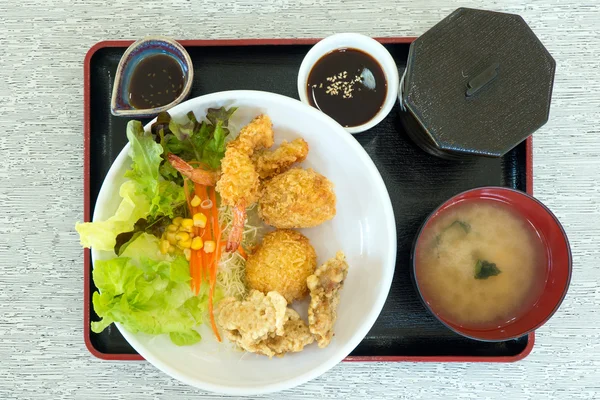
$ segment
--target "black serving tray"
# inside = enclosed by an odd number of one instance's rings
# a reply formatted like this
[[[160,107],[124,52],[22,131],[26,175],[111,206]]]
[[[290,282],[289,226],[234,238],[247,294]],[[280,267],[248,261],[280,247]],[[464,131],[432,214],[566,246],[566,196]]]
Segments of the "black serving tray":
[[[525,357],[533,347],[534,334],[505,342],[493,343],[470,340],[453,333],[426,311],[412,285],[409,270],[410,251],[415,234],[427,215],[448,198],[467,189],[490,185],[507,187],[531,192],[531,140],[522,143],[502,158],[478,158],[456,161],[443,160],[425,153],[409,140],[402,127],[396,106],[387,118],[374,128],[355,137],[373,159],[385,182],[391,198],[396,219],[398,248],[396,270],[388,299],[374,326],[348,359],[354,361],[514,361]],[[193,60],[195,77],[191,97],[226,90],[249,89],[278,93],[297,99],[296,78],[303,57],[316,40],[311,39],[293,40],[181,41]],[[89,222],[103,180],[111,165],[125,144],[127,118],[111,116],[110,99],[117,65],[130,41],[105,41],[92,47],[86,57],[84,71],[85,183],[84,204],[85,220]],[[84,255],[85,265],[85,289],[84,330],[87,347],[97,357],[114,360],[131,360],[142,359],[113,325],[98,335],[90,331],[90,321],[98,319],[91,304],[91,296],[96,289],[92,282],[90,254],[86,248]],[[404,71],[411,38],[387,38],[381,40],[395,59],[401,75]]]

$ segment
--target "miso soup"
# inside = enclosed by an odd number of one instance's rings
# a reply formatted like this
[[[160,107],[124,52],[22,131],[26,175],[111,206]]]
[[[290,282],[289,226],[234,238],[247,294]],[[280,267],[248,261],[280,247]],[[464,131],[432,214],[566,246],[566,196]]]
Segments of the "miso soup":
[[[482,330],[496,328],[510,323],[533,306],[540,296],[545,285],[547,270],[547,257],[542,240],[528,220],[521,216],[504,203],[494,200],[466,200],[446,209],[428,223],[419,240],[416,251],[416,278],[423,296],[433,311],[443,319],[460,326]]]

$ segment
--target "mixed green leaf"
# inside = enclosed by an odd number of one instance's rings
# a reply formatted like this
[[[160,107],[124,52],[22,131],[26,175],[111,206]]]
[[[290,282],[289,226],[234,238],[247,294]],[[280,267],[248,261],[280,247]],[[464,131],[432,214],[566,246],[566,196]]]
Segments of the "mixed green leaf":
[[[228,109],[222,107],[218,109],[207,109],[206,121],[199,122],[193,112],[189,112],[185,118],[180,121],[176,121],[166,112],[160,113],[151,129],[166,152],[175,154],[186,160],[193,159],[204,163],[213,169],[217,169],[225,152],[225,139],[230,133],[228,127],[230,118],[237,108],[233,107]],[[167,167],[160,172],[166,177],[174,175],[172,168]]]

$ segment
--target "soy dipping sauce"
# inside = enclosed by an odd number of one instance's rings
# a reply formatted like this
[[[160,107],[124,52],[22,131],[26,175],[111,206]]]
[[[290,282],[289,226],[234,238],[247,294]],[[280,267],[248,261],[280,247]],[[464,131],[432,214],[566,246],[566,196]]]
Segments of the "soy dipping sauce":
[[[352,127],[361,125],[367,122],[377,115],[384,103],[387,93],[387,82],[382,68],[376,60],[366,53],[356,49],[348,48],[343,48],[332,51],[320,58],[310,71],[307,84],[307,92],[310,104],[333,118],[344,127]]]
[[[137,109],[145,109],[163,106],[168,104],[175,100],[183,91],[184,79],[184,72],[179,62],[171,56],[163,54],[158,54],[142,59],[133,71],[128,88],[130,105]]]

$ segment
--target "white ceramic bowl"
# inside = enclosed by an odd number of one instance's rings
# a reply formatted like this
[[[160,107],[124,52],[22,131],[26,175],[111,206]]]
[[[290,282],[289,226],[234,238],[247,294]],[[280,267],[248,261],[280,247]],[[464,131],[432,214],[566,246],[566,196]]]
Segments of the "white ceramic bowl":
[[[302,136],[310,145],[310,152],[303,166],[312,168],[328,177],[334,184],[337,197],[337,214],[334,219],[314,228],[300,230],[310,239],[318,255],[318,263],[322,263],[341,249],[345,252],[349,265],[349,274],[341,294],[334,339],[326,349],[320,349],[314,343],[301,352],[271,359],[262,356],[234,351],[231,345],[216,343],[208,326],[201,327],[202,341],[194,346],[177,347],[164,335],[154,337],[146,334],[132,334],[117,324],[124,337],[143,357],[164,372],[179,380],[202,389],[234,395],[253,395],[291,388],[319,376],[344,359],[360,342],[372,327],[382,308],[387,297],[395,268],[396,250],[396,229],[390,198],[379,172],[363,148],[332,119],[319,111],[296,100],[271,93],[251,91],[231,91],[211,94],[186,101],[169,111],[175,116],[181,116],[192,110],[198,116],[203,116],[209,107],[239,107],[230,124],[241,127],[258,114],[265,113],[273,119],[276,144]],[[99,193],[93,217],[94,221],[106,219],[113,214],[119,203],[118,188],[124,180],[123,175],[130,165],[127,144],[111,167]],[[92,250],[92,260],[111,258],[114,254]]]
[[[307,90],[307,85],[308,77],[312,68],[320,58],[326,54],[338,49],[347,48],[352,48],[360,50],[372,56],[381,66],[385,75],[387,83],[387,93],[381,110],[370,120],[364,124],[351,127],[344,127],[348,132],[354,134],[365,131],[373,127],[382,121],[391,111],[396,101],[398,95],[399,81],[399,76],[397,66],[392,56],[383,45],[374,39],[364,35],[353,33],[340,33],[328,37],[320,41],[311,48],[304,58],[299,70],[297,82],[297,87],[300,100],[310,106]]]

